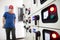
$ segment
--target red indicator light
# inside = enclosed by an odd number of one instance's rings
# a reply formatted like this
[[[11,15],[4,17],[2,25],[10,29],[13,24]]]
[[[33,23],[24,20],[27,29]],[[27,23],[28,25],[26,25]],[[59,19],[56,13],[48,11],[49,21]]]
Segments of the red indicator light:
[[[57,38],[57,34],[53,33],[52,36],[53,38]]]
[[[55,13],[57,12],[57,7],[55,5],[51,5],[48,9],[49,13],[52,13],[50,12]]]
[[[57,32],[53,32],[51,35],[52,38],[54,39],[58,39],[60,36]]]
[[[51,7],[50,10],[52,13],[54,11],[54,7]]]

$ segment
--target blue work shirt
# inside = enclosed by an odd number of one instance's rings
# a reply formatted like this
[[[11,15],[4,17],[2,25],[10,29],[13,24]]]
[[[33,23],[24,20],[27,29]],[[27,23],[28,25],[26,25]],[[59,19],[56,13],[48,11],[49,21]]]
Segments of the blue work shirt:
[[[6,28],[15,28],[15,23],[14,22],[16,18],[15,14],[10,14],[9,12],[5,12],[3,16],[5,19],[5,21],[4,28],[8,29]]]

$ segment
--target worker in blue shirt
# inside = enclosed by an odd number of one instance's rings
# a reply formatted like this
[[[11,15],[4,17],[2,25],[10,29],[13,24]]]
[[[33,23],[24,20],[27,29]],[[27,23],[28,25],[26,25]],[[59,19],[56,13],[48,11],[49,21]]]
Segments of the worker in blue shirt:
[[[16,40],[15,33],[15,21],[16,17],[14,13],[13,14],[13,9],[14,9],[13,5],[10,5],[9,7],[9,11],[4,13],[3,18],[3,26],[6,30],[6,39],[9,40],[10,40],[10,32],[12,32],[12,40]]]

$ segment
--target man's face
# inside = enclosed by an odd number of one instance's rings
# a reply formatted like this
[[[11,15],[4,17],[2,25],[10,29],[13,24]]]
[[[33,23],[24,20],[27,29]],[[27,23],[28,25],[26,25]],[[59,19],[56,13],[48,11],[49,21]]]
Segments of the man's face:
[[[9,12],[12,13],[13,13],[13,9],[9,9]]]

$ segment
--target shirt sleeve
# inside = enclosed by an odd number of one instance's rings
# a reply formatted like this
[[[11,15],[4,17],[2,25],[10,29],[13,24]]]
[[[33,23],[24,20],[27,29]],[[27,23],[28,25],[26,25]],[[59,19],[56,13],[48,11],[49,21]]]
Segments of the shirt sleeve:
[[[6,20],[6,11],[3,16]]]

